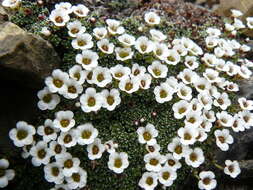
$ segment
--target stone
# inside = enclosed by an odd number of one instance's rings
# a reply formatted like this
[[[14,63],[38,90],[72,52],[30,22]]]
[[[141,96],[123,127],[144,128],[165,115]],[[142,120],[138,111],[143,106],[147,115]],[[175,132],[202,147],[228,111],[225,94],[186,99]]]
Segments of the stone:
[[[53,69],[58,68],[60,61],[60,59],[51,44],[39,36],[34,35],[27,32],[22,29],[16,25],[10,22],[6,22],[0,25],[0,68],[1,66],[0,73],[1,78],[8,80],[14,80],[27,86],[35,88],[38,88],[46,76],[50,75]]]
[[[2,6],[0,4],[0,24],[1,24],[7,21],[8,19],[8,14]]]
[[[215,12],[221,16],[230,16],[231,14],[230,10],[232,9],[236,9],[241,11],[246,15],[248,15],[252,13],[253,11],[253,1],[251,0],[229,0],[229,4],[228,1],[228,0],[222,0],[220,1],[220,5]]]

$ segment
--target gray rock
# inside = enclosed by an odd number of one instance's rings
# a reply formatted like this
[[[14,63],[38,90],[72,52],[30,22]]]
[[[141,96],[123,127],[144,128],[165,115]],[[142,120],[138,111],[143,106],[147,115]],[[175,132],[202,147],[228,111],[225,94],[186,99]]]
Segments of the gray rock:
[[[42,83],[43,79],[51,73],[54,68],[57,68],[60,62],[60,59],[54,50],[51,44],[45,40],[40,37],[33,34],[28,33],[14,24],[10,22],[6,22],[0,25],[0,67],[1,67],[0,71],[1,77],[10,80],[14,80],[27,86],[37,88],[38,85]]]

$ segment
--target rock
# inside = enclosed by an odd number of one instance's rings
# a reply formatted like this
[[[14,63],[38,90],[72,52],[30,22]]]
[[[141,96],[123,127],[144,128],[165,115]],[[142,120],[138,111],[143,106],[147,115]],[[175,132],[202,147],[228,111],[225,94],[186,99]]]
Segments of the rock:
[[[230,0],[228,4],[228,1],[226,0],[221,0],[220,3],[220,5],[215,12],[221,16],[230,16],[231,14],[230,10],[233,9],[237,9],[241,11],[246,15],[248,15],[252,13],[253,11],[253,1],[251,0]]]
[[[57,68],[60,62],[60,59],[54,50],[51,44],[40,37],[33,34],[28,33],[14,24],[10,22],[6,22],[0,25],[0,68],[0,77],[9,80],[15,80],[25,85],[30,87],[37,88],[42,83],[43,79],[51,73],[54,68]]]
[[[2,6],[0,4],[0,24],[1,24],[7,21],[8,19],[8,14]]]

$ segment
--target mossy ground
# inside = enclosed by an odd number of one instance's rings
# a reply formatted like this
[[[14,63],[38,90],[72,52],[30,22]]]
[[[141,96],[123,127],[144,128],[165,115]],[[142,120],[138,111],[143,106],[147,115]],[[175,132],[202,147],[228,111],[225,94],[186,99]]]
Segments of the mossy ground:
[[[86,122],[92,122],[99,132],[99,137],[104,142],[112,139],[119,144],[118,151],[128,152],[130,165],[122,175],[116,175],[107,168],[108,155],[106,152],[101,159],[94,161],[90,161],[87,156],[86,147],[82,146],[76,146],[69,151],[81,160],[81,165],[88,173],[88,182],[87,187],[91,190],[103,190],[107,189],[122,190],[133,190],[138,189],[137,184],[142,174],[145,170],[143,157],[146,152],[145,145],[139,144],[136,131],[139,126],[144,126],[148,123],[153,124],[159,132],[158,143],[160,144],[162,153],[167,153],[167,145],[176,134],[177,129],[184,126],[183,121],[174,119],[172,109],[172,105],[179,100],[175,94],[172,102],[162,104],[158,104],[155,100],[153,92],[154,87],[165,79],[154,81],[150,90],[146,91],[140,91],[132,95],[122,93],[122,103],[113,111],[101,110],[97,113],[83,113],[80,108],[75,107],[75,101],[63,100],[54,112],[59,110],[72,110],[75,115],[76,125],[82,124]],[[43,26],[50,26],[53,28],[52,35],[46,39],[51,42],[62,59],[61,69],[66,71],[75,64],[75,56],[78,52],[71,47],[71,39],[68,37],[66,29],[54,28],[48,20],[39,19],[39,15],[43,15],[47,16],[50,12],[44,7],[39,7],[34,3],[24,0],[22,9],[17,13],[11,17],[11,21],[32,33],[38,34]],[[48,189],[50,185],[43,179],[43,167],[33,168],[29,160],[13,163],[17,172],[17,176],[10,188],[15,187],[15,190],[30,190],[34,189],[41,190]],[[186,28],[164,19],[158,29],[169,35],[170,41],[175,37],[184,36],[199,40],[206,35],[204,31],[207,27],[212,26],[212,22],[199,26],[199,31],[196,35],[196,28]],[[123,19],[122,23],[126,29],[128,33],[138,36],[147,34],[149,30],[148,26],[143,26],[143,31],[138,31],[138,27],[142,26],[141,22],[142,18],[137,16]],[[92,29],[97,26],[105,25],[104,19],[92,12],[90,16],[81,21],[86,27],[88,33],[92,33]],[[122,64],[129,66],[135,62],[141,65],[147,66],[154,60],[154,56],[147,56],[143,57],[136,52],[132,62],[128,61]],[[177,189],[185,180],[191,169],[184,164],[178,173],[178,177],[174,184],[170,189]],[[115,55],[106,55],[100,54],[99,66],[110,67],[123,62],[116,61]],[[46,118],[54,119],[54,113],[52,112],[44,112],[33,125],[38,126],[43,123]],[[172,76],[184,69],[183,63],[181,66],[169,66],[169,76]],[[207,150],[208,154],[212,154],[210,151],[212,141],[208,141],[210,144],[203,145],[199,143],[198,145]],[[230,112],[236,112],[237,108],[231,105]],[[116,87],[116,82],[108,87],[108,89]],[[198,71],[199,73],[203,72],[204,67],[200,67]],[[91,22],[90,17],[96,18],[96,22]],[[142,123],[140,121],[141,117],[146,120]],[[157,116],[153,116],[152,112],[156,112]],[[119,43],[114,38],[113,43]],[[235,93],[230,96],[235,98]],[[134,125],[137,120],[139,125]],[[162,189],[160,185],[157,190]],[[98,91],[102,90],[96,87]],[[199,44],[203,44],[202,40]]]

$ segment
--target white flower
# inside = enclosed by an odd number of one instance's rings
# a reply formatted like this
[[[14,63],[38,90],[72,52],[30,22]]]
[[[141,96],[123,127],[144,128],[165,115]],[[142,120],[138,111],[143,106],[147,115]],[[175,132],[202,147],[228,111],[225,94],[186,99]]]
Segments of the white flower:
[[[80,21],[76,20],[72,22],[70,22],[67,24],[68,32],[69,36],[72,37],[77,37],[77,35],[83,34],[86,30],[86,29],[83,25],[82,27],[82,23]]]
[[[45,178],[48,182],[52,182],[56,184],[62,184],[64,179],[64,176],[62,172],[62,167],[56,162],[52,162],[54,163],[50,163],[46,165],[45,164],[44,171],[45,175],[44,173]]]
[[[253,29],[253,17],[247,17],[246,19],[248,28]]]
[[[72,6],[72,10],[75,15],[79,17],[84,17],[88,15],[89,9],[85,6],[81,4],[79,4],[75,6]]]
[[[203,109],[203,105],[199,103],[199,102],[197,98],[193,98],[190,103],[190,105],[189,105],[191,110],[195,112],[199,112]]]
[[[197,76],[196,72],[195,72],[190,69],[186,69],[188,68],[185,69],[179,73],[177,77],[181,79],[182,80],[184,84],[189,84],[193,83],[197,80]]]
[[[188,165],[193,167],[196,168],[200,166],[204,161],[205,159],[204,154],[202,150],[203,149],[196,147],[198,148],[191,149],[188,151],[186,156],[185,157],[185,161]]]
[[[155,188],[158,184],[158,177],[157,173],[153,172],[147,172],[143,173],[143,174],[140,180],[139,181],[138,185],[145,190],[154,190]]]
[[[244,97],[242,97],[238,99],[238,102],[241,108],[241,109],[245,110],[249,110],[249,111],[253,110],[253,101],[252,100],[248,100]]]
[[[82,110],[85,112],[98,111],[101,107],[103,103],[103,99],[104,100],[100,93],[98,93],[97,94],[96,89],[90,87],[86,89],[85,94],[81,95],[80,99],[81,105]]]
[[[123,48],[117,47],[116,49],[115,47],[116,59],[120,61],[125,61],[129,59],[131,59],[134,54],[134,53],[131,48]]]
[[[203,115],[204,119],[205,119],[210,122],[215,122],[216,120],[215,114],[213,110],[207,111],[209,110],[203,110]]]
[[[239,68],[238,73],[241,77],[245,79],[249,79],[251,77],[252,73],[253,72],[249,70],[248,67],[247,67],[243,65],[240,67]]]
[[[227,31],[231,32],[235,30],[235,28],[232,24],[226,23],[225,22],[225,27],[226,31]]]
[[[112,77],[109,69],[108,68],[97,66],[99,67],[97,67],[93,70],[92,79],[93,83],[100,87],[104,87],[108,84],[112,82]]]
[[[245,28],[245,26],[242,21],[236,18],[234,18],[234,22],[233,25],[237,31],[238,30]]]
[[[116,152],[117,147],[118,149],[118,144],[112,140],[110,140],[104,143],[105,149],[107,152],[111,154],[111,153]]]
[[[211,132],[210,131],[212,127],[212,123],[210,121],[204,120],[203,121],[200,125],[201,129],[204,129],[206,133],[207,132]]]
[[[145,126],[147,127],[139,127],[137,130],[138,137],[138,141],[142,144],[148,143],[146,144],[151,145],[157,144],[156,143],[156,139],[155,139],[158,135],[158,130],[155,129],[154,125],[153,125],[149,123]]]
[[[111,73],[114,78],[118,80],[121,80],[129,76],[127,75],[130,75],[131,71],[129,67],[125,67],[122,65],[119,64],[115,66],[110,68]]]
[[[192,99],[192,88],[188,86],[183,83],[179,83],[177,94],[180,99],[188,100],[188,101]]]
[[[232,144],[234,141],[233,137],[229,134],[229,130],[228,129],[224,129],[222,130],[216,130],[214,133],[214,134],[216,138],[216,143],[219,148],[223,151],[227,151],[229,148],[229,144]]]
[[[69,78],[68,74],[64,72],[59,69],[57,69],[52,72],[52,76],[50,76],[45,79],[45,83],[47,86],[50,92],[54,93],[57,92],[61,93],[65,92],[67,87],[66,88],[65,82],[69,80]]]
[[[238,113],[239,117],[243,119],[244,123],[244,127],[247,129],[248,129],[253,126],[253,113],[249,112],[251,111],[245,110],[243,111],[242,111]]]
[[[95,139],[98,135],[98,130],[96,128],[95,129],[91,123],[84,123],[86,124],[79,125],[76,130],[77,140],[78,144],[83,145],[85,145],[93,143]]]
[[[171,143],[169,143],[167,147],[168,151],[170,151],[173,155],[174,158],[178,160],[185,156],[187,154],[189,147],[185,145],[184,145],[180,142],[180,138],[176,137],[174,138],[173,138]]]
[[[72,40],[71,44],[74,49],[79,49],[84,50],[92,48],[94,44],[92,40],[92,36],[91,35],[87,33],[82,33],[84,34],[77,34],[75,39]]]
[[[232,14],[231,16],[235,18],[242,16],[243,14],[240,10],[232,9],[230,10]]]
[[[186,56],[188,53],[188,49],[182,44],[178,44],[173,46],[173,50],[177,52],[178,54],[178,55],[182,56]]]
[[[118,37],[119,42],[121,42],[123,46],[128,47],[129,47],[135,44],[135,37],[131,35],[127,34],[124,34]]]
[[[159,172],[161,169],[162,168],[162,164],[166,161],[165,157],[158,152],[151,152],[153,153],[149,153],[144,156],[144,160],[146,164],[145,163],[145,168],[149,171]]]
[[[63,96],[67,99],[74,99],[78,97],[78,95],[82,93],[83,92],[83,88],[81,84],[79,84],[76,80],[72,79],[70,79],[65,83],[67,88],[67,89],[65,93],[63,93]]]
[[[15,171],[12,169],[7,169],[9,166],[9,161],[3,158],[1,159],[0,160],[1,175],[0,178],[0,188],[3,188],[7,186],[8,185],[8,181],[12,180],[15,176]]]
[[[169,167],[168,166],[164,166],[159,172],[158,174],[159,182],[165,186],[166,187],[171,186],[176,178],[177,178],[177,174],[175,170],[173,170]]]
[[[205,130],[205,129],[202,128],[202,126],[197,129],[198,133],[198,137],[197,135],[196,140],[200,142],[204,142],[207,138],[207,134]]]
[[[135,47],[141,54],[150,53],[152,50],[153,52],[154,45],[152,41],[151,41],[147,38],[148,37],[142,36],[138,38],[137,39],[135,43]]]
[[[93,33],[96,38],[100,40],[106,37],[107,35],[107,29],[104,27],[97,27],[93,29]]]
[[[121,100],[120,96],[120,92],[116,89],[112,89],[109,91],[105,89],[105,90],[102,91],[101,94],[105,100],[104,101],[102,107],[103,107],[109,110],[110,111],[114,110],[116,106],[120,104]]]
[[[236,65],[229,61],[226,62],[226,68],[227,66],[226,71],[226,72],[229,76],[233,76],[237,74],[239,69],[240,69],[238,65]]]
[[[206,46],[208,48],[213,48],[217,46],[218,44],[218,38],[211,36],[209,36],[205,38]]]
[[[144,74],[139,76],[140,86],[142,89],[149,89],[151,84],[152,78],[152,76],[150,74],[146,73]]]
[[[198,56],[203,54],[203,51],[201,47],[194,43],[193,42],[193,47],[190,49],[188,49],[189,53],[195,56]]]
[[[43,137],[43,141],[48,142],[53,141],[51,140],[56,140],[57,136],[58,129],[55,128],[52,120],[48,119],[46,119],[44,123],[44,125],[38,127],[37,132],[39,135]]]
[[[199,189],[201,189],[210,190],[215,189],[216,185],[217,185],[217,181],[215,180],[215,176],[213,172],[209,171],[203,171],[199,173],[200,181],[199,179],[198,185]]]
[[[225,160],[227,161],[225,161],[226,167],[224,169],[224,173],[231,176],[232,178],[236,178],[241,172],[241,171],[238,161]]]
[[[134,92],[138,91],[140,82],[138,77],[131,77],[133,78],[128,77],[127,78],[123,78],[119,83],[119,86],[120,90],[124,91],[130,94]]]
[[[194,56],[186,56],[185,58],[185,62],[184,63],[189,69],[194,70],[197,68],[198,68],[199,64],[197,61],[197,58]]]
[[[60,102],[60,98],[57,94],[53,94],[50,92],[48,87],[45,87],[37,93],[37,97],[41,100],[37,103],[39,109],[44,110],[51,110],[55,109],[55,108]]]
[[[109,40],[107,39],[102,39],[98,41],[97,44],[98,47],[103,53],[108,54],[112,54],[114,50],[114,44],[109,42]]]
[[[161,19],[160,18],[155,12],[147,12],[149,13],[145,13],[144,18],[145,22],[147,22],[147,24],[151,25],[155,25],[159,24]]]
[[[121,22],[117,20],[112,19],[108,19],[107,18],[106,23],[108,26],[107,28],[110,34],[114,35],[119,34],[123,34],[125,31],[124,27],[120,26],[121,24]]]
[[[67,185],[70,189],[74,189],[81,188],[85,187],[87,182],[87,172],[83,169],[79,167],[79,170],[78,171],[73,173],[71,176],[66,178],[67,184]]]
[[[233,116],[232,116],[225,111],[220,112],[216,113],[216,116],[222,126],[227,127],[231,127],[233,123],[234,119],[233,120]]]
[[[77,83],[81,85],[85,82],[86,76],[85,72],[86,71],[82,70],[82,67],[78,65],[75,65],[69,69],[69,74],[70,78],[71,78],[77,81]]]
[[[152,29],[149,31],[152,37],[152,40],[159,42],[163,41],[168,37],[161,32],[161,31],[154,29]]]
[[[222,110],[226,110],[228,106],[229,107],[231,104],[231,102],[229,98],[227,93],[225,92],[224,92],[214,100],[213,105],[214,105],[221,108]]]
[[[61,132],[59,137],[58,138],[58,143],[61,145],[63,145],[68,148],[71,147],[75,146],[77,143],[77,137],[76,130],[74,129],[72,129],[66,132]]]
[[[190,112],[186,115],[186,119],[184,120],[185,126],[188,126],[194,128],[198,128],[201,123],[202,123],[203,119],[201,115],[201,112],[192,111],[194,112]]]
[[[213,28],[211,28],[211,27],[206,30],[206,31],[209,36],[215,37],[219,37],[221,35],[221,31],[219,29]]]
[[[55,118],[53,122],[55,128],[57,128],[64,132],[65,132],[69,131],[73,126],[74,128],[75,122],[74,118],[73,120],[74,115],[72,111],[59,111],[55,113]]]
[[[246,131],[245,130],[245,126],[244,128],[245,123],[242,118],[241,119],[237,113],[234,117],[234,120],[232,126],[231,126],[234,132]]]
[[[50,157],[51,159],[52,154],[49,148],[48,147],[47,143],[43,141],[39,141],[38,143],[31,148],[30,153],[32,157],[32,164],[37,167],[38,166],[40,166],[42,164],[46,165],[47,164],[50,162]]]
[[[145,146],[146,150],[150,153],[155,152],[159,152],[161,148],[159,144],[155,143],[157,144],[151,145],[146,144]]]
[[[244,52],[249,52],[251,49],[251,47],[247,45],[243,44],[244,45],[240,46],[240,50]]]
[[[198,132],[196,128],[193,128],[189,126],[184,126],[186,127],[182,127],[178,129],[178,135],[180,138],[180,142],[184,145],[191,145],[195,143],[196,141],[196,137],[198,136]]]
[[[161,83],[161,85],[156,87],[155,88],[154,90],[155,98],[158,103],[162,103],[167,102],[171,100],[174,93],[175,92],[174,89],[170,87],[167,83]]]
[[[121,153],[116,152],[109,154],[108,168],[118,174],[123,172],[125,168],[126,169],[129,165],[128,156],[125,152],[119,152]]]
[[[99,57],[96,52],[94,52],[90,50],[85,50],[81,52],[83,53],[81,54],[77,54],[76,57],[76,62],[82,65],[83,68],[87,70],[91,70],[97,66],[98,65],[98,61]]]
[[[165,155],[165,160],[166,158],[165,165],[166,166],[167,166],[173,170],[175,171],[180,168],[182,167],[182,165],[178,159],[174,158],[174,156],[170,153],[169,153]]]
[[[155,78],[166,78],[168,71],[168,69],[166,65],[161,64],[161,62],[159,61],[153,61],[151,65],[148,66],[148,72]]]
[[[41,31],[39,32],[45,36],[47,36],[47,37],[51,35],[51,31],[46,27],[42,27]]]
[[[72,6],[71,3],[67,2],[62,2],[55,4],[55,9],[61,9],[67,13],[68,14],[72,13],[72,8],[71,10]]]
[[[167,64],[171,65],[175,65],[179,63],[181,59],[180,56],[180,54],[174,49],[170,50],[169,50],[165,53],[167,53],[165,56],[164,60]]]
[[[66,153],[66,147],[62,145],[61,145],[56,141],[51,141],[49,145],[50,151],[52,153],[52,157],[53,156],[57,159]]]
[[[208,91],[211,87],[211,85],[208,80],[202,77],[200,77],[194,82],[194,86],[199,93]]]
[[[180,100],[179,102],[173,104],[172,109],[174,113],[174,117],[177,119],[181,119],[190,111],[189,107],[189,103],[188,102],[184,100]]]
[[[173,88],[175,92],[178,91],[178,84],[179,86],[178,80],[173,76],[171,76],[167,78],[165,82],[166,83],[172,88]]]
[[[62,27],[66,25],[66,24],[70,19],[69,15],[68,15],[64,9],[56,9],[54,10],[50,13],[49,18],[54,24],[55,25],[59,27]]]
[[[73,156],[69,153],[66,153],[64,154],[60,157],[57,158],[56,161],[62,168],[63,166],[63,171],[62,171],[64,176],[66,177],[70,177],[73,173],[75,173],[79,171],[80,160],[78,158],[72,157]]]
[[[163,43],[161,43],[155,42],[153,46],[153,52],[157,58],[161,60],[165,60],[168,55],[169,55],[169,51],[167,45]]]
[[[98,138],[97,138],[92,142],[94,143],[89,144],[87,147],[88,156],[90,160],[93,160],[101,158],[104,151],[105,151],[105,147],[104,144],[102,144],[100,139]]]
[[[197,97],[200,104],[201,104],[204,109],[209,110],[212,108],[212,104],[213,102],[212,98],[208,93],[204,92],[204,93],[197,94],[199,95]]]
[[[204,77],[211,83],[216,83],[220,82],[219,74],[220,73],[212,69],[207,68],[209,69],[206,69],[204,73],[203,74]]]
[[[16,123],[16,128],[14,128],[10,130],[9,135],[10,138],[13,142],[15,146],[20,147],[27,145],[28,145],[32,144],[33,140],[33,136],[34,136],[36,132],[34,127],[32,125],[28,125],[27,123],[23,121],[20,121]]]
[[[14,9],[18,7],[19,7],[20,3],[21,5],[22,0],[3,0],[2,2],[2,6],[5,7],[9,8]],[[8,182],[7,183],[8,185]]]
[[[144,75],[145,75],[146,69],[147,68],[143,66],[139,66],[141,65],[135,63],[135,64],[132,65],[131,74],[130,76],[133,77]]]

